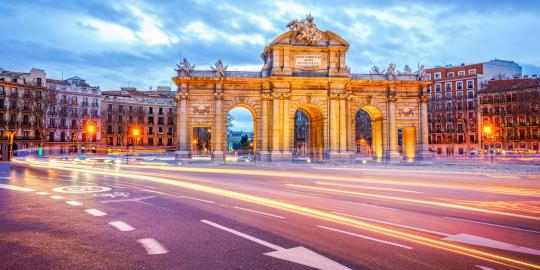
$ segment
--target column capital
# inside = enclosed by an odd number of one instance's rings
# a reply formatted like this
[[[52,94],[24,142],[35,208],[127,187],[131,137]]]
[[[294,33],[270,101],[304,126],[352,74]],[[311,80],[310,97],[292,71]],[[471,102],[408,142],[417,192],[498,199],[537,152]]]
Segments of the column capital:
[[[185,99],[189,99],[189,93],[187,92],[178,92],[175,97],[176,101],[179,101]]]
[[[223,92],[215,92],[214,95],[215,100],[222,100],[223,98]]]
[[[429,102],[430,98],[430,97],[426,95],[423,95],[419,97],[420,104],[421,103],[425,103]]]
[[[389,103],[393,103],[397,101],[399,99],[394,95],[389,95],[387,96],[387,100]]]
[[[283,93],[274,92],[271,94],[271,98],[275,99],[279,99],[282,98],[283,94]]]

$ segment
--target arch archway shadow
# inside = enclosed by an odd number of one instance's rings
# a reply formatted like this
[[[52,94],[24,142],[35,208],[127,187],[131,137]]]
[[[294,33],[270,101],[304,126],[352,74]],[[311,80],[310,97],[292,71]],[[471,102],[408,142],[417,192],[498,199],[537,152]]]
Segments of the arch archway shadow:
[[[315,105],[307,104],[300,107],[295,111],[294,118],[294,144],[293,159],[304,159],[310,162],[315,162],[322,161],[324,157],[323,132],[323,117],[321,112]]]
[[[383,153],[382,114],[378,108],[367,104],[355,112],[355,133],[356,155],[359,156],[368,156],[373,160],[377,162],[381,162],[383,158]]]

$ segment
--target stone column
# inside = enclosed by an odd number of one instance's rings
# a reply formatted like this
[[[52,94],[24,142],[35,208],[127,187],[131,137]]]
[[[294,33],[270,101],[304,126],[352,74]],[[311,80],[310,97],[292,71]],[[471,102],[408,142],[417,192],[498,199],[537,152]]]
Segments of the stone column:
[[[289,104],[291,101],[291,94],[289,93],[284,93],[283,96],[283,154],[282,152],[283,158],[282,156],[283,161],[292,161],[291,142],[291,124],[290,126],[291,119],[289,111]]]
[[[215,114],[214,112],[215,129],[213,133],[214,141],[214,147],[213,156],[214,160],[218,161],[222,161],[224,157],[223,147],[224,143],[223,136],[223,130],[222,126],[223,122],[222,109],[222,102],[223,94],[220,90],[215,92]]]
[[[177,144],[176,159],[186,159],[190,157],[190,143],[188,140],[188,125],[187,116],[188,112],[187,107],[187,100],[190,95],[186,92],[180,92],[176,94],[177,108],[176,110],[177,114],[177,119],[176,123],[177,133]]]
[[[387,157],[388,161],[393,162],[400,162],[400,155],[398,151],[398,141],[397,130],[395,121],[396,105],[397,98],[395,97],[395,93],[388,95],[387,100],[388,101],[387,108],[388,130],[389,146],[387,150]]]
[[[332,160],[339,160],[339,109],[338,94],[330,94],[329,99],[330,106],[329,107],[329,116],[328,118],[330,131],[329,133],[330,149],[329,158]]]
[[[262,106],[261,124],[262,128],[261,141],[260,155],[259,156],[261,161],[270,161],[269,142],[269,124],[268,126],[269,118],[269,102],[271,99],[271,95],[267,93],[263,93],[261,96]],[[258,127],[253,127],[256,128]]]
[[[348,159],[347,144],[347,133],[348,129],[346,123],[346,99],[345,95],[340,95],[339,104],[339,150],[341,159]]]
[[[273,97],[272,104],[273,104],[272,113],[272,138],[271,161],[281,161],[281,146],[280,148],[281,126],[282,124],[280,120],[280,103],[281,93],[275,93],[271,96]]]
[[[420,143],[420,147],[418,147],[419,152],[417,155],[418,159],[422,162],[426,162],[428,163],[432,162],[433,158],[432,154],[429,150],[429,133],[428,124],[429,126],[428,117],[428,108],[429,96],[421,96],[419,99],[419,109]]]

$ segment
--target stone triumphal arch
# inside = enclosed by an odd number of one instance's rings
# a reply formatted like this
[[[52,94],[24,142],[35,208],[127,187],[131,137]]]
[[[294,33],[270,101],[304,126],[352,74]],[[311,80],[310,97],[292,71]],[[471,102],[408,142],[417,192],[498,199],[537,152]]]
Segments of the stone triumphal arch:
[[[261,72],[229,71],[222,61],[218,60],[210,70],[197,70],[185,59],[178,65],[177,74],[173,79],[177,87],[177,126],[178,146],[177,157],[181,159],[201,155],[217,160],[223,159],[225,153],[227,112],[238,106],[246,108],[252,113],[254,121],[253,151],[257,160],[266,161],[289,161],[299,157],[314,160],[348,160],[360,157],[381,161],[405,161],[428,160],[427,99],[425,90],[429,82],[423,80],[423,69],[413,72],[407,66],[403,72],[398,72],[392,63],[383,72],[374,66],[369,74],[352,74],[345,61],[349,43],[333,32],[318,30],[311,17],[298,21],[290,21],[290,30],[279,36],[266,47],[261,55],[264,62]]]

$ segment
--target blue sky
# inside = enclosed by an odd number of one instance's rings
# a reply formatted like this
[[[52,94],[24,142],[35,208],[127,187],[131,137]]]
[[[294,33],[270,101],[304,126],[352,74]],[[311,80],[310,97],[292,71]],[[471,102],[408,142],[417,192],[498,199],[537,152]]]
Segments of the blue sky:
[[[214,1],[204,0],[182,1],[131,1],[17,0],[19,1],[0,1],[2,33],[0,37],[0,67],[8,70],[27,71],[32,67],[45,69],[50,78],[65,78],[77,75],[107,91],[128,85],[147,90],[149,86],[169,85],[180,55],[187,57],[199,69],[206,69],[220,57],[233,70],[259,70],[262,63],[259,56],[265,45],[286,30],[285,25],[292,19],[301,19],[308,13],[312,13],[319,28],[337,33],[351,44],[348,55],[348,64],[354,73],[367,73],[371,65],[385,67],[392,61],[401,68],[406,64],[416,66],[417,61],[431,66],[438,65],[482,62],[495,58],[515,61],[523,65],[525,74],[540,73],[540,1],[358,1]]]

